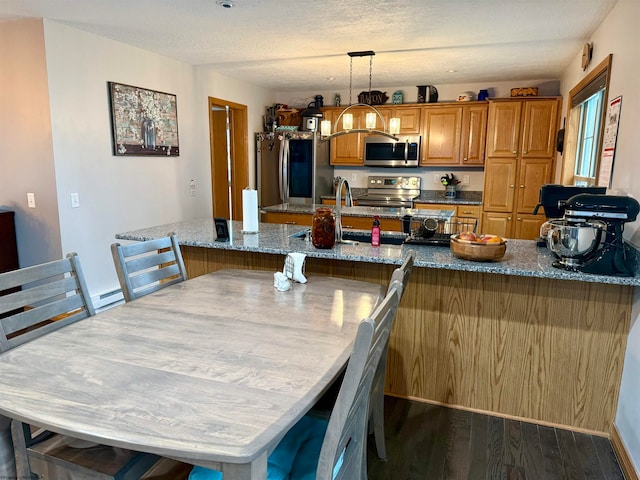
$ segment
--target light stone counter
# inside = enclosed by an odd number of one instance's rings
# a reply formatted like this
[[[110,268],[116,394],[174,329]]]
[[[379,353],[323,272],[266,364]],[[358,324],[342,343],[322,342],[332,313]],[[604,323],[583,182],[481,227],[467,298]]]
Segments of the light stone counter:
[[[545,248],[536,247],[535,241],[525,240],[508,240],[506,254],[500,261],[490,262],[477,262],[462,260],[453,256],[448,247],[413,245],[385,245],[374,247],[367,243],[361,243],[357,245],[339,244],[328,250],[314,248],[310,241],[294,236],[308,229],[302,226],[260,223],[258,234],[242,234],[242,222],[232,221],[231,240],[227,242],[217,242],[213,219],[196,219],[190,221],[180,222],[126,232],[118,233],[115,238],[141,241],[165,236],[170,232],[175,232],[181,245],[218,249],[284,255],[291,252],[301,252],[310,257],[361,262],[400,265],[407,249],[414,249],[416,253],[415,267],[488,273],[609,284],[640,286],[640,276],[630,278],[587,274],[562,270],[552,267],[553,255]],[[424,213],[430,210],[401,209],[407,211]],[[404,234],[385,234],[398,237]]]

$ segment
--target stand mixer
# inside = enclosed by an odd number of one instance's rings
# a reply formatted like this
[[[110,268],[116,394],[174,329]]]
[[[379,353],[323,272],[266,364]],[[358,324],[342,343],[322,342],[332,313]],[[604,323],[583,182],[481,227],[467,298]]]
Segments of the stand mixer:
[[[624,223],[635,221],[640,210],[640,204],[632,197],[595,194],[578,194],[561,203],[564,208],[564,218],[551,220],[544,224],[541,230],[545,232],[547,246],[559,259],[553,262],[554,267],[594,274],[624,276],[634,276],[636,268],[635,250],[626,245],[623,238]]]

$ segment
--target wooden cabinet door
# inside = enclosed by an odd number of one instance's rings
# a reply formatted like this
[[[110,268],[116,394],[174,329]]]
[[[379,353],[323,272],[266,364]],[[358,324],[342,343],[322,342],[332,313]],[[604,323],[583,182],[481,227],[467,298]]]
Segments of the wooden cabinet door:
[[[270,212],[266,212],[262,214],[262,222],[267,223],[287,224],[292,225],[311,226],[312,222],[312,215],[308,214],[294,213],[284,213]]]
[[[397,107],[392,109],[389,118],[395,117],[400,119],[400,135],[416,135],[420,134],[421,126],[421,115],[422,107],[413,107],[407,108]],[[386,123],[387,131],[389,128],[389,119],[386,119],[387,125]]]
[[[513,238],[520,239],[534,240],[538,237],[541,225],[546,221],[546,217],[542,215],[523,214],[525,215],[516,215],[514,225],[515,230]]]
[[[485,148],[487,124],[488,105],[475,105],[473,106],[465,106],[463,111],[461,141],[461,156],[463,165],[482,165],[485,161]]]
[[[521,101],[490,101],[488,109],[488,118],[486,146],[487,152],[487,157],[492,157],[515,158],[518,156],[519,143],[520,121],[522,106]]]
[[[450,165],[459,164],[460,155],[460,135],[462,123],[462,107],[424,107],[423,112],[423,119],[421,165]]]
[[[506,213],[484,212],[482,216],[482,228],[481,233],[498,235],[504,238],[511,238],[512,222],[512,217],[510,213]]]
[[[516,213],[531,214],[538,203],[539,197],[540,187],[550,181],[552,160],[547,158],[538,158],[534,159],[526,158],[520,159],[520,166],[518,176]]]
[[[509,158],[487,158],[485,169],[485,183],[483,195],[483,209],[486,211],[499,212],[512,212],[514,207],[517,160]]]
[[[330,161],[331,165],[347,165],[362,166],[364,162],[363,159],[363,144],[362,140],[363,136],[359,133],[353,133],[334,138],[330,140]],[[353,129],[365,128],[364,117],[364,112],[360,109],[352,109],[348,112],[353,114]],[[336,121],[342,110],[334,110],[332,113],[332,129],[334,124],[338,131],[342,130],[341,120],[336,126]]]
[[[551,100],[533,100],[524,102],[523,122],[521,154],[521,158],[530,158],[539,157],[550,158],[554,156],[556,143],[558,111],[559,103],[557,99]]]

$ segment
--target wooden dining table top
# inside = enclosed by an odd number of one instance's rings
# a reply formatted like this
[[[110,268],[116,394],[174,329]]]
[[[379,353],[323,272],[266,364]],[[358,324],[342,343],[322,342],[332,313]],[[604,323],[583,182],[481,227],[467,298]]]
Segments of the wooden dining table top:
[[[171,286],[134,301],[113,308],[32,341],[0,355],[0,414],[88,441],[178,458],[190,463],[220,468],[226,478],[262,478],[266,473],[266,458],[289,428],[303,416],[339,374],[349,358],[359,322],[370,314],[385,292],[383,285],[322,276],[311,276],[306,284],[293,283],[291,290],[282,293],[273,287],[273,271],[222,270]]]

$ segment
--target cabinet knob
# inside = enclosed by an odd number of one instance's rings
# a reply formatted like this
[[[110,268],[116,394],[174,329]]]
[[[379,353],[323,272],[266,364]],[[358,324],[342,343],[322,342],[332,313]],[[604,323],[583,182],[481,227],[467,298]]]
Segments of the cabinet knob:
[[[285,224],[291,225],[295,225],[297,223],[294,221],[286,221]]]
[[[529,152],[526,150],[524,150],[524,154],[527,154]]]
[[[468,160],[467,156],[466,158],[465,156],[463,159],[464,162],[467,162]]]
[[[518,216],[517,221],[522,221],[522,219],[523,218],[519,217]]]
[[[513,150],[512,152],[514,155],[517,154],[517,150]]]
[[[513,188],[515,188],[515,186],[516,185],[512,184],[508,187]]]
[[[525,188],[525,186],[526,185],[522,184],[521,183],[520,188]]]
[[[507,220],[510,221],[512,220],[512,217],[507,217]]]

